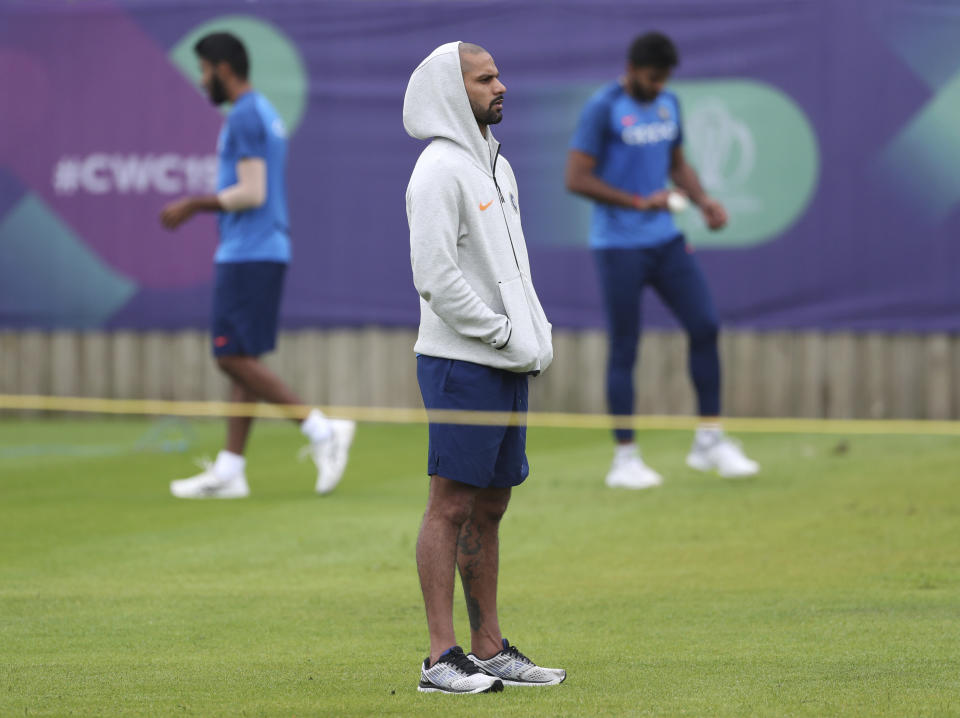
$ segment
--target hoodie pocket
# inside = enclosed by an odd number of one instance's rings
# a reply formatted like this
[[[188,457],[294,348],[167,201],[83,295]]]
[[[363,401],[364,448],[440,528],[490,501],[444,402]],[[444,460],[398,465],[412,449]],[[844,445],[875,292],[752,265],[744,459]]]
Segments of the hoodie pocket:
[[[512,331],[509,341],[502,351],[510,357],[514,365],[511,369],[517,372],[528,372],[538,369],[539,343],[524,288],[524,282],[521,275],[510,280],[499,283],[499,289],[505,312],[511,323]]]
[[[528,277],[521,275],[526,285],[526,296],[533,322],[535,334],[538,344],[538,356],[540,364],[539,369],[543,373],[553,361],[552,325],[548,320],[536,294],[531,281]]]

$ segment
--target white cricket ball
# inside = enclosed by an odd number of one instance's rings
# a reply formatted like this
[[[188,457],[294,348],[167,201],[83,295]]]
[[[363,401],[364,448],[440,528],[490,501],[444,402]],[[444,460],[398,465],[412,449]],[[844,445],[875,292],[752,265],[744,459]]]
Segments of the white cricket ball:
[[[667,200],[668,207],[671,212],[678,213],[684,211],[689,205],[689,199],[684,195],[677,192],[669,192]]]

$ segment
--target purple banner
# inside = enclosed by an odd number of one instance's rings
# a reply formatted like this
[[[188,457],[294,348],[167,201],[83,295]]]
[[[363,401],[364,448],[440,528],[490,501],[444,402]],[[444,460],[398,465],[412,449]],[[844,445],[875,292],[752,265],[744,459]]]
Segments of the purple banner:
[[[682,103],[686,151],[710,192],[726,203],[732,222],[722,233],[709,233],[693,210],[678,216],[704,267],[725,324],[765,329],[813,327],[862,330],[959,330],[960,133],[956,130],[960,109],[960,6],[889,0],[764,2],[746,0],[629,2],[605,0],[413,2],[409,0],[258,3],[190,2],[78,3],[38,1],[0,5],[0,327],[149,328],[204,327],[208,318],[216,231],[213,217],[198,218],[173,235],[161,230],[156,215],[171,198],[214,188],[216,136],[223,117],[199,91],[192,43],[205,32],[226,28],[243,38],[251,52],[254,85],[275,104],[292,132],[288,179],[294,253],[283,306],[284,326],[414,325],[419,309],[410,274],[404,195],[407,179],[422,145],[404,134],[399,113],[409,72],[436,46],[458,38],[490,49],[508,88],[503,122],[495,131],[519,178],[521,208],[536,284],[551,320],[559,327],[592,327],[604,324],[592,259],[586,245],[589,204],[568,194],[562,185],[567,146],[583,103],[598,87],[620,75],[630,39],[651,28],[671,34],[682,59],[672,84]],[[651,294],[646,313],[650,325],[672,322]]]

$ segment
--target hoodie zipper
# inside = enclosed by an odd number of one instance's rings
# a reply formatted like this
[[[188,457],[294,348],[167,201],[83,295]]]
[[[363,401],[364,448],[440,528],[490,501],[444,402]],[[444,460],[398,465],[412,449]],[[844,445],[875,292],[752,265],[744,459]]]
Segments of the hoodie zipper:
[[[498,194],[502,216],[504,220],[511,248],[517,268],[521,275],[523,273],[519,263],[512,235],[510,231],[509,224],[504,207],[505,200],[498,182],[496,178],[496,165],[499,157],[501,145],[498,143],[493,163],[493,180]]]
[[[498,144],[493,163],[493,178],[500,202],[501,214],[504,220],[511,248],[518,271],[522,280],[523,272],[520,266],[505,209],[504,208],[505,201],[500,187],[496,177],[496,164],[499,157],[501,144]],[[529,373],[536,376],[540,374],[540,370],[538,369]],[[508,337],[508,343],[511,337]]]

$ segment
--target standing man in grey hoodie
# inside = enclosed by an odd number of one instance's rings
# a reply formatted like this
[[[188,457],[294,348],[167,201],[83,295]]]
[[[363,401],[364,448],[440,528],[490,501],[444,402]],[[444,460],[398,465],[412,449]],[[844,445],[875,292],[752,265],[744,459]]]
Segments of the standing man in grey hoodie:
[[[528,376],[545,370],[552,360],[551,329],[533,287],[520,218],[516,179],[488,125],[501,122],[505,89],[493,59],[482,47],[453,41],[436,49],[412,73],[403,102],[404,129],[416,139],[431,140],[414,167],[406,195],[414,283],[420,296],[421,319],[417,346],[419,383],[426,409],[511,412],[518,420],[511,426],[476,426],[430,423],[428,456],[429,496],[415,552],[430,636],[430,655],[422,662],[420,692],[467,693],[497,692],[505,685],[555,685],[565,680],[565,670],[540,668],[502,637],[497,616],[498,528],[514,487],[524,481],[529,472],[525,451]],[[472,653],[465,655],[455,639],[452,610],[455,567],[460,571],[470,622]]]

